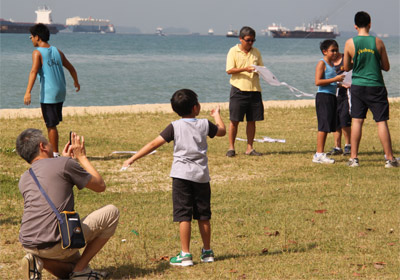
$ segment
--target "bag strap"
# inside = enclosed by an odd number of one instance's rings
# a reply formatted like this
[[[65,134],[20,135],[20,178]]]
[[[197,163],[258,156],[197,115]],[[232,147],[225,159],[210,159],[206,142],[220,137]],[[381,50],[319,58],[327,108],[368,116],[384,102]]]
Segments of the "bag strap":
[[[62,223],[63,225],[63,221],[59,212],[42,187],[37,178],[35,174],[32,169],[31,167],[29,170],[30,175],[33,177],[33,178],[38,187],[42,194],[46,199],[48,203],[52,209],[55,214],[57,218],[61,225]]]

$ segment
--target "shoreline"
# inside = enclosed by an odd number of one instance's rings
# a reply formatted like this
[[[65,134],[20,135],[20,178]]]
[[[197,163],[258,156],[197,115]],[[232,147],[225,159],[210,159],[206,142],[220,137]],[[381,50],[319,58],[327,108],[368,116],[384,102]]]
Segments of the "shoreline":
[[[109,106],[70,107],[63,107],[63,116],[86,115],[108,114],[129,113],[143,113],[147,112],[152,113],[158,112],[167,113],[173,113],[171,106],[168,102],[164,104],[141,104],[131,105]],[[42,117],[40,108],[21,108],[19,109],[0,109],[0,119],[32,118],[40,118]],[[263,101],[265,108],[298,108],[314,106],[315,99],[307,99],[305,100],[277,100]],[[219,104],[223,110],[228,109],[229,102],[215,102],[213,103],[201,103],[202,109],[208,111],[214,108]],[[389,103],[400,102],[400,97],[389,98]]]

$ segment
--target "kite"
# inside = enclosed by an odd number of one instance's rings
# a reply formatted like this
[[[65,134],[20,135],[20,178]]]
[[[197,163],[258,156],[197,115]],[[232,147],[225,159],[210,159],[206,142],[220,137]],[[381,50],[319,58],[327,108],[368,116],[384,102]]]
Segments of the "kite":
[[[286,140],[284,139],[274,139],[267,136],[261,136],[264,138],[260,139],[254,139],[255,142],[259,142],[262,143],[267,142],[272,143],[276,142],[281,143],[286,143]],[[241,141],[247,141],[247,139],[240,138],[236,138],[236,140]]]
[[[261,77],[261,78],[269,84],[273,86],[286,86],[292,92],[296,92],[301,94],[295,94],[297,98],[298,97],[305,96],[309,97],[313,97],[316,95],[303,92],[292,86],[291,86],[284,82],[280,82],[276,77],[269,69],[264,66],[259,66],[251,65],[255,68],[255,72],[257,72]]]

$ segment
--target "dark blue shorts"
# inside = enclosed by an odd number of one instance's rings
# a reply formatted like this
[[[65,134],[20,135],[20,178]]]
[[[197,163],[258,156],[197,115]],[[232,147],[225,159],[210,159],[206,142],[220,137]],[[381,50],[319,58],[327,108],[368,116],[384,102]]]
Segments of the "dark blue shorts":
[[[230,119],[232,121],[243,121],[246,114],[246,121],[259,121],[264,120],[264,108],[262,100],[261,92],[253,91],[243,91],[233,86],[231,88],[229,105]]]
[[[377,122],[385,121],[389,119],[389,104],[388,100],[386,87],[375,87],[363,86],[351,85],[351,118],[365,119],[368,109],[370,109],[373,115],[373,119]]]
[[[187,221],[191,221],[192,217],[197,220],[211,220],[211,209],[210,205],[211,191],[209,182],[205,183],[198,183],[191,181],[177,178],[173,178],[172,190],[173,208],[173,221],[176,222]]]
[[[336,124],[337,130],[338,130],[344,127],[349,127],[351,126],[350,105],[350,97],[346,88],[340,88],[337,98],[337,120]]]
[[[43,117],[47,128],[54,127],[58,125],[62,120],[62,110],[63,102],[59,103],[53,104],[49,104],[41,103],[41,108]]]
[[[329,132],[336,132],[336,126],[337,104],[337,99],[336,95],[332,94],[318,92],[316,96],[315,104],[318,123],[318,131],[330,133]]]

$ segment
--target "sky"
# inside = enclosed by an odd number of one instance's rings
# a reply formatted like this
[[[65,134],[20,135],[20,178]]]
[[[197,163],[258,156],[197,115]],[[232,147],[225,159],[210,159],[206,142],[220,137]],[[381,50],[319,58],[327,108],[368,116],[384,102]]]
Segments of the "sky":
[[[185,28],[194,33],[206,34],[211,27],[216,34],[224,35],[230,28],[239,29],[245,25],[251,26],[258,32],[266,28],[273,23],[281,24],[290,29],[316,19],[329,17],[329,23],[338,25],[340,31],[354,31],[354,13],[362,10],[368,12],[372,19],[372,31],[378,34],[400,35],[400,0],[240,0],[143,0],[139,1],[135,0],[0,0],[0,17],[17,21],[34,22],[36,18],[35,10],[40,6],[47,5],[52,11],[52,18],[55,23],[65,23],[66,18],[78,16],[108,19],[116,26],[136,27],[143,33],[154,33],[157,27],[168,28]]]

